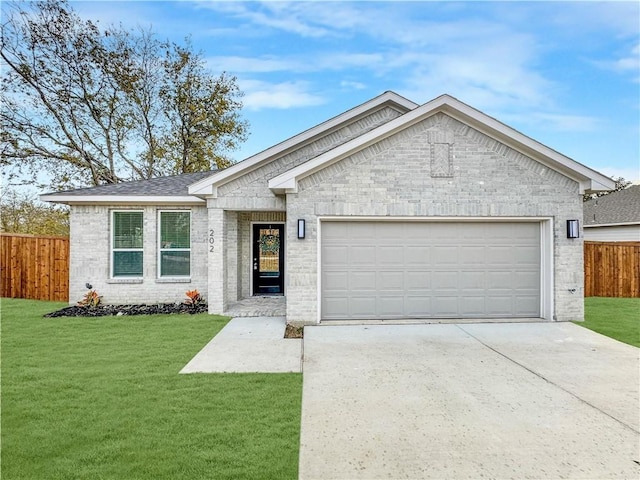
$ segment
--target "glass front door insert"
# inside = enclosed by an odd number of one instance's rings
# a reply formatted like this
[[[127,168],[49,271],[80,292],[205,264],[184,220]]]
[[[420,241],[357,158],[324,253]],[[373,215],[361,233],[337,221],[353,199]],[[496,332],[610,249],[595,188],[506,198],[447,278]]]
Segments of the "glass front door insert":
[[[263,295],[265,294],[280,295],[284,294],[284,225],[278,224],[254,224],[253,229],[253,295]]]

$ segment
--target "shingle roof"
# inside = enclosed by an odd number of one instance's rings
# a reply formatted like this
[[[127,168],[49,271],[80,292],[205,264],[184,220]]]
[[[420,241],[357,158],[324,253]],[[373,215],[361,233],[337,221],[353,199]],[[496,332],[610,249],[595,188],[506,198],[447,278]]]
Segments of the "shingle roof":
[[[151,179],[119,183],[52,193],[45,195],[53,199],[57,196],[100,196],[115,195],[138,196],[188,196],[188,186],[211,175],[217,173],[217,171],[206,171],[172,176],[160,177]]]
[[[612,224],[627,223],[640,223],[640,185],[633,185],[625,189],[607,195],[591,199],[584,203],[583,210],[583,225],[590,225]]]

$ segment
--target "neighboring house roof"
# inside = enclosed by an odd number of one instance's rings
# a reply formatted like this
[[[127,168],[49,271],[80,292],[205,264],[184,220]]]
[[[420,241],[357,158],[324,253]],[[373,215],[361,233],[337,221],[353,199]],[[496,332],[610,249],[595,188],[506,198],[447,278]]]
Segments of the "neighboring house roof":
[[[208,171],[161,177],[143,180],[119,183],[60,192],[47,193],[41,196],[42,201],[51,201],[70,204],[91,202],[92,203],[114,203],[114,199],[119,203],[182,203],[191,204],[205,202],[200,198],[189,195],[188,188],[193,183],[216,174],[216,171]]]
[[[587,227],[640,224],[640,185],[632,185],[625,189],[602,196],[591,199],[584,203],[583,210],[583,226]]]
[[[334,163],[417,123],[432,115],[441,112],[460,121],[554,170],[578,182],[581,192],[609,190],[615,188],[615,181],[565,156],[479,111],[448,95],[443,95],[387,123],[329,151],[270,180],[269,187],[275,193],[293,193],[297,191],[297,182],[302,179]]]

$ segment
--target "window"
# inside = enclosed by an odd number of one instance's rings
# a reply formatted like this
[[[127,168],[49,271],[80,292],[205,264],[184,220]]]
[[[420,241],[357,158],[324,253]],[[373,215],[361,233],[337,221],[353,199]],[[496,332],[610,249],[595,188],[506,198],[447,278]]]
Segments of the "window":
[[[142,277],[143,273],[143,211],[112,211],[112,240],[111,273],[112,277]]]
[[[186,277],[190,276],[190,253],[191,248],[190,237],[190,220],[191,216],[189,211],[160,211],[159,246],[159,277]]]

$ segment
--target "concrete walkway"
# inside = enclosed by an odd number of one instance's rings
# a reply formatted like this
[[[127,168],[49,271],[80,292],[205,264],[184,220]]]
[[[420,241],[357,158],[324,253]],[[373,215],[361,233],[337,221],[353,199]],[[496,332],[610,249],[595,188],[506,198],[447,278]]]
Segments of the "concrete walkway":
[[[639,350],[570,323],[509,324],[366,326],[322,326],[305,328],[303,397],[300,462],[300,479],[449,478],[640,479],[639,430]]]
[[[246,318],[233,318],[179,373],[250,372],[267,373],[302,372],[302,339],[285,339],[284,334],[286,322],[284,317],[248,317]]]

